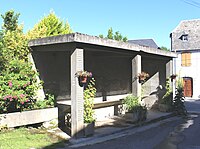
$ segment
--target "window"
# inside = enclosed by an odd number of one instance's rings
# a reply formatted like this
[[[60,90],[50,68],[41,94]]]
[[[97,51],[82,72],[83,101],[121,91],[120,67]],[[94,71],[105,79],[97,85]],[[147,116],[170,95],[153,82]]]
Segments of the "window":
[[[189,52],[185,53],[182,53],[181,56],[181,63],[182,61],[181,66],[187,66],[185,67],[190,66],[191,66],[191,53],[187,53]]]
[[[182,38],[183,41],[188,41],[188,35],[183,35]]]
[[[188,34],[185,34],[181,35],[179,39],[183,41],[188,41]]]

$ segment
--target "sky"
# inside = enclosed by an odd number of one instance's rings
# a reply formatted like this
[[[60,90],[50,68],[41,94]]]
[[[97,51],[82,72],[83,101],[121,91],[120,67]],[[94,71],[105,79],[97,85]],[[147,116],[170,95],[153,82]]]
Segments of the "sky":
[[[24,32],[27,32],[29,30],[45,16],[49,14],[53,10],[58,17],[65,22],[68,21],[73,31],[91,35],[97,36],[101,34],[106,35],[109,28],[112,27],[114,32],[119,31],[122,35],[127,37],[129,40],[138,39],[152,39],[156,42],[159,47],[164,46],[170,49],[170,40],[169,36],[175,27],[179,24],[181,20],[185,20],[196,19],[200,18],[200,0],[31,0],[0,0],[0,14],[5,14],[6,11],[13,10],[17,13],[20,13],[19,23],[24,25]],[[0,17],[0,23],[2,26],[2,20]]]

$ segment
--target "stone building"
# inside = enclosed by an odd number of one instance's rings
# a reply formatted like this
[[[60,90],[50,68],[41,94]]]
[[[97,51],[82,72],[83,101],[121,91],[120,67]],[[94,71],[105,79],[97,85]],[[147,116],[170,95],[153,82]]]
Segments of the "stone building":
[[[187,20],[181,21],[177,27],[172,31],[170,35],[171,41],[171,49],[172,51],[177,53],[178,57],[174,60],[175,67],[174,67],[176,75],[177,74],[183,78],[184,84],[184,93],[185,97],[194,98],[198,98],[200,97],[200,93],[199,88],[200,80],[199,76],[200,68],[198,65],[200,61],[200,19],[195,19],[193,20]]]

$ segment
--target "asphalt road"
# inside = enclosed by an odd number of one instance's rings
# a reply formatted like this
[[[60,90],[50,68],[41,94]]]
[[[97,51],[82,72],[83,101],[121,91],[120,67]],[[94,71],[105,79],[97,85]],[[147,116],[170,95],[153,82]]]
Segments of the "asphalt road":
[[[151,149],[155,148],[158,144],[162,143],[163,140],[168,137],[169,133],[175,130],[173,129],[182,123],[183,123],[183,120],[179,118],[180,119],[174,119],[176,120],[160,123],[161,124],[157,127],[154,127],[142,132],[137,133],[130,135],[126,135],[126,136],[111,140],[101,143],[87,146],[83,146],[76,148],[79,149]]]
[[[175,118],[171,120],[167,121],[162,121],[155,127],[149,127],[149,129],[135,133],[127,133],[127,135],[111,140],[96,144],[85,146],[76,147],[76,149],[200,149],[200,100],[187,100],[185,103],[186,107],[189,112],[192,112],[192,114],[189,114],[187,118]],[[73,148],[69,146],[65,148],[69,148]],[[132,131],[134,130],[129,130]]]

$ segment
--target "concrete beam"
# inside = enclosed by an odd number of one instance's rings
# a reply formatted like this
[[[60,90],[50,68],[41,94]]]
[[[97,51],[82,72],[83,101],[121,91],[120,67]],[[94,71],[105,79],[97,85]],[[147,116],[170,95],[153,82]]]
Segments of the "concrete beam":
[[[140,72],[141,74],[141,55],[137,55],[133,58],[135,59],[132,59],[132,93],[134,96],[141,97],[141,83],[139,83],[138,77],[137,77]]]
[[[71,121],[72,119],[71,126],[71,136],[75,138],[78,138],[83,137],[83,128],[84,124],[83,117],[83,109],[84,111],[83,102],[84,102],[83,97],[83,87],[80,87],[78,81],[78,80],[75,76],[75,74],[77,71],[84,70],[84,50],[82,49],[75,49],[71,55]]]

